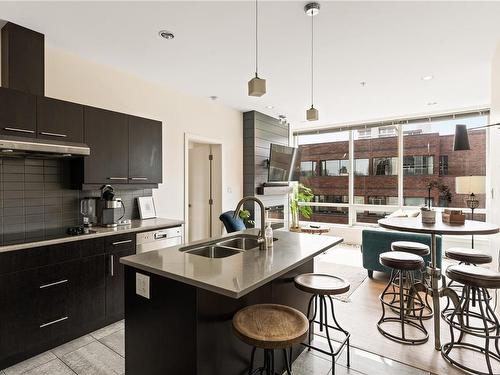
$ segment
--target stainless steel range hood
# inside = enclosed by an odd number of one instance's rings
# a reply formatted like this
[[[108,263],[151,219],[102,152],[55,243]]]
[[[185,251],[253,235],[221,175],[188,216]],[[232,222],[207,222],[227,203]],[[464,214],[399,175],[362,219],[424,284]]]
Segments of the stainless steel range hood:
[[[73,157],[86,156],[90,155],[90,148],[85,144],[65,142],[48,141],[44,140],[15,137],[0,135],[0,157],[52,157],[56,158],[63,157]]]

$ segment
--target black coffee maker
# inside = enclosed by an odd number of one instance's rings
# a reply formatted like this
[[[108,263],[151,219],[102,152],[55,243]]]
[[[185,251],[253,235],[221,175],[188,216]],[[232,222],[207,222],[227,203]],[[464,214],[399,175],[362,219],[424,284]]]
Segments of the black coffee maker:
[[[123,202],[120,198],[116,197],[113,187],[110,185],[103,185],[100,190],[101,190],[101,196],[97,203],[98,224],[105,227],[116,227],[118,223],[125,215],[125,207]]]

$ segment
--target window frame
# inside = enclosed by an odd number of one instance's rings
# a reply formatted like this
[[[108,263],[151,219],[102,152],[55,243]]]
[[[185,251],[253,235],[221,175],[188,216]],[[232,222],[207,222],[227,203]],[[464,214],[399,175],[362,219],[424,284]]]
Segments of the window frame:
[[[354,138],[353,133],[360,130],[364,131],[362,138],[358,136],[357,140],[364,139],[371,139],[371,131],[369,137],[365,136],[371,128],[364,128],[359,125],[348,128],[341,129],[342,132],[348,132],[349,138],[349,149],[348,158],[349,166],[348,171],[353,171],[353,173],[348,173],[348,190],[349,194],[348,199],[349,203],[325,203],[313,202],[303,203],[301,205],[321,207],[327,207],[343,209],[348,208],[348,226],[362,225],[363,226],[377,226],[377,224],[365,223],[358,223],[356,219],[358,211],[382,212],[388,213],[403,209],[414,209],[420,206],[408,206],[404,205],[404,196],[403,187],[405,174],[403,160],[404,156],[403,143],[405,135],[408,135],[408,131],[404,131],[404,125],[410,122],[400,121],[395,126],[398,139],[398,157],[388,156],[387,158],[397,158],[397,173],[391,176],[398,176],[398,205],[376,205],[364,203],[364,204],[355,203],[354,186],[354,178],[356,177],[355,160],[366,158],[354,158]],[[469,114],[456,114],[457,116],[465,116],[476,117],[487,116],[486,122],[489,123],[490,110],[476,111],[473,115]],[[489,160],[490,155],[489,150],[489,146],[490,128],[486,128],[486,170],[488,170]],[[434,155],[421,155],[424,156],[433,156],[432,167],[437,169],[437,175],[440,176],[442,171],[441,158],[437,161]],[[368,159],[368,175],[360,175],[363,176],[376,176],[376,171],[373,164],[374,157]],[[475,213],[488,215],[488,208],[477,208]],[[299,134],[295,133],[293,136],[295,146],[299,146],[298,142]],[[454,207],[434,207],[439,211],[444,209]],[[460,209],[465,212],[470,212],[470,209],[461,207]],[[347,224],[333,224],[332,225],[344,226]],[[391,175],[379,175],[382,176],[389,176]]]

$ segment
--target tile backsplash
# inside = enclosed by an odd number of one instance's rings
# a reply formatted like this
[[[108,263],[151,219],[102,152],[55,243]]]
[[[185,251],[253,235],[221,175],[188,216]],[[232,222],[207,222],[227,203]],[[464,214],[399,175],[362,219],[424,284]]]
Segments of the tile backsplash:
[[[87,197],[100,197],[100,190],[82,191],[69,189],[69,174],[62,160],[56,159],[28,159],[0,158],[0,243],[5,245],[32,239],[34,240],[57,235],[64,228],[81,224],[80,199]],[[139,218],[136,197],[152,195],[152,189],[138,189],[136,190],[115,190],[116,196],[122,198],[126,209],[125,218]]]

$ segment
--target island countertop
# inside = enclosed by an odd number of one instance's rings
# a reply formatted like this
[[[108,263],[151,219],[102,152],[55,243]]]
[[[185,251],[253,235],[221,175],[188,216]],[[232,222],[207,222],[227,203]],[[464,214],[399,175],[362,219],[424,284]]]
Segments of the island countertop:
[[[208,258],[179,251],[182,247],[230,237],[241,233],[255,235],[259,234],[257,229],[250,229],[245,231],[233,233],[215,238],[143,253],[122,258],[120,262],[128,266],[233,298],[239,298],[306,262],[323,252],[343,241],[341,237],[322,236],[284,231],[275,231],[274,236],[276,240],[272,248],[266,250],[252,249],[224,258]]]

